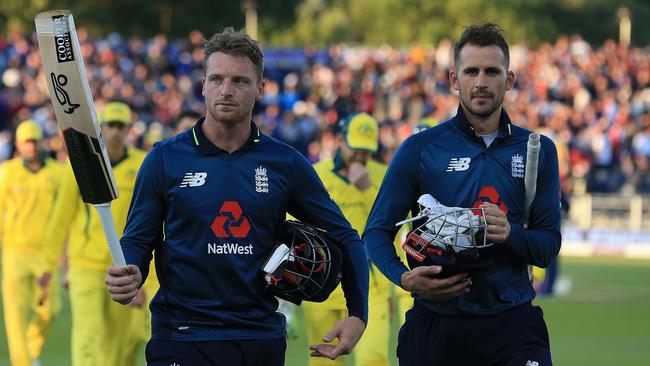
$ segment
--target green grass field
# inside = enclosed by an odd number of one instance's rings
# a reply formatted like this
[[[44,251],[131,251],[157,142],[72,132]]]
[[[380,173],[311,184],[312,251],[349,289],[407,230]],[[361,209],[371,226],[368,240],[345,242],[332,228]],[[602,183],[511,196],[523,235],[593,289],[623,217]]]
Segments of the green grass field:
[[[561,275],[571,280],[572,288],[570,294],[560,297],[539,299],[535,302],[543,307],[550,334],[555,365],[564,366],[588,365],[593,366],[644,366],[650,364],[650,261],[603,258],[561,258]],[[69,366],[70,323],[69,302],[65,300],[63,312],[56,318],[42,356],[43,366]],[[286,365],[297,366],[306,365],[307,347],[303,337],[289,342]],[[4,327],[4,322],[0,320],[0,366],[9,366]]]
[[[594,366],[601,365],[638,366],[650,364],[650,261],[628,260],[605,258],[576,259],[562,258],[561,271],[573,281],[572,290],[568,296],[558,298],[540,299],[536,303],[542,306],[549,329],[553,354],[556,365],[585,365]]]

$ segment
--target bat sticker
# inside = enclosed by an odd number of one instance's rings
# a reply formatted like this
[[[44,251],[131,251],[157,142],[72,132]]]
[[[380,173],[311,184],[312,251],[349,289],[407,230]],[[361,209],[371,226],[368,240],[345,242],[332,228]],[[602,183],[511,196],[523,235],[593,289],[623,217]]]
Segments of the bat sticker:
[[[60,63],[74,61],[74,54],[70,32],[70,27],[67,16],[60,15],[52,17],[53,24],[54,38],[57,60]]]
[[[61,106],[67,106],[69,107],[63,111],[67,114],[72,114],[76,108],[80,107],[80,104],[76,104],[71,102],[69,94],[63,87],[67,84],[68,80],[66,76],[62,74],[57,76],[53,73],[51,73],[51,78],[52,82],[55,92],[57,100]]]

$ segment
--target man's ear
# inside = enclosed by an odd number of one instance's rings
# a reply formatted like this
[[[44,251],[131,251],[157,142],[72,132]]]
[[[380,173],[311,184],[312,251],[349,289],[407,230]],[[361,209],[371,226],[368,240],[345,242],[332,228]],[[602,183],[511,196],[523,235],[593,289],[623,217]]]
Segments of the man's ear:
[[[261,100],[264,95],[266,81],[263,77],[259,84],[258,89],[258,94],[256,100]]]
[[[513,71],[509,70],[507,73],[506,88],[504,89],[508,90],[512,89],[516,80],[516,77]]]
[[[458,91],[459,89],[458,80],[458,76],[455,67],[452,67],[449,72],[449,81],[452,88],[454,90]]]

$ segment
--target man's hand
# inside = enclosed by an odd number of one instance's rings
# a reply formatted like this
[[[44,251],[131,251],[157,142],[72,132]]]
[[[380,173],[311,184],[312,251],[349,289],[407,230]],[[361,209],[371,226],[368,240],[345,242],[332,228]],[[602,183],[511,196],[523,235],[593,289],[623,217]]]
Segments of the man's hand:
[[[48,294],[48,287],[51,277],[51,272],[44,272],[38,279],[38,284],[40,288],[40,291],[38,299],[38,306],[42,306],[45,302],[47,300]]]
[[[66,266],[66,270],[63,272],[61,280],[61,284],[62,286],[66,291],[69,290],[69,281],[67,268]]]
[[[112,266],[108,269],[108,273],[105,279],[105,282],[113,300],[122,304],[128,304],[135,299],[138,294],[140,285],[142,281],[142,276],[138,267],[131,264],[124,267],[118,267]]]
[[[140,288],[136,296],[129,304],[129,306],[135,307],[137,308],[141,308],[145,306],[147,299],[145,292],[142,287]]]
[[[45,272],[39,277],[38,282],[40,288],[44,290],[47,289],[49,283],[51,278],[52,274],[51,272]]]
[[[357,344],[365,329],[365,324],[359,317],[349,316],[338,322],[328,333],[322,340],[327,343],[323,344],[312,345],[308,348],[311,350],[310,356],[315,357],[326,357],[332,360],[336,359],[338,356],[350,354],[353,348]],[[328,344],[338,337],[339,341],[338,344]]]
[[[413,269],[402,274],[401,279],[401,285],[405,290],[419,295],[429,300],[437,302],[443,302],[470,291],[471,280],[466,273],[460,273],[447,278],[435,278],[434,276],[442,271],[441,266],[421,266]]]
[[[370,188],[371,183],[368,171],[366,167],[362,164],[358,162],[353,162],[348,168],[348,180],[358,189],[363,192]]]
[[[487,226],[487,240],[497,244],[505,242],[509,236],[511,228],[505,213],[498,208],[494,203],[485,202],[478,207],[485,208],[485,215]]]

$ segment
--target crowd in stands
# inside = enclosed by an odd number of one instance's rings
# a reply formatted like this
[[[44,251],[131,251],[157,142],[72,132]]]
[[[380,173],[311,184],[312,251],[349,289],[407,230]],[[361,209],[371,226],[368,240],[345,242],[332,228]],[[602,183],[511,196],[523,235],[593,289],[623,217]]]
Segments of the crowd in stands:
[[[511,68],[517,76],[515,88],[506,94],[505,107],[514,123],[544,133],[553,139],[558,147],[564,190],[576,192],[599,192],[650,193],[650,50],[623,46],[612,41],[593,47],[575,34],[534,47],[518,44],[511,48]],[[340,121],[355,112],[369,112],[381,122],[379,160],[387,162],[401,142],[421,123],[432,125],[445,120],[456,113],[458,100],[449,87],[448,72],[453,63],[451,42],[443,40],[436,45],[423,45],[400,49],[387,46],[373,48],[339,45],[325,49],[266,49],[266,86],[264,99],[256,106],[254,120],[263,131],[292,145],[314,162],[331,154]],[[185,39],[170,40],[162,34],[148,39],[136,37],[125,38],[116,33],[92,39],[82,27],[78,33],[91,87],[98,110],[111,100],[122,100],[131,105],[138,117],[130,136],[133,144],[147,147],[172,133],[177,119],[184,111],[204,112],[201,90],[202,33],[193,30]],[[13,154],[13,132],[20,121],[30,118],[40,123],[49,139],[48,148],[63,158],[63,146],[57,134],[35,36],[13,33],[0,38],[0,162]]]

